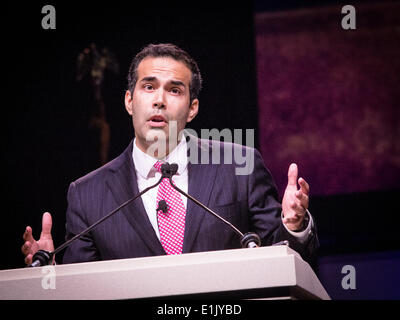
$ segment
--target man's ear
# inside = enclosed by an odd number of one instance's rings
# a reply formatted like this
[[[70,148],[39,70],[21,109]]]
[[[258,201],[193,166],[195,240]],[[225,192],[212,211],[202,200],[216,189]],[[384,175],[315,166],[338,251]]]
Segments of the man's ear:
[[[196,116],[198,114],[199,106],[199,101],[198,99],[194,99],[189,107],[189,113],[187,118],[187,122],[191,122]]]
[[[132,96],[130,91],[128,89],[125,94],[125,107],[127,111],[131,116],[132,114]]]

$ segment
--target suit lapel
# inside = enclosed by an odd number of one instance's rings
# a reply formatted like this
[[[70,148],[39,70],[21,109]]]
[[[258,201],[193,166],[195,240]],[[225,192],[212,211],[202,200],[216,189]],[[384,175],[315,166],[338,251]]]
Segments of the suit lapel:
[[[132,157],[133,142],[132,141],[128,148],[121,155],[116,163],[111,169],[114,172],[106,182],[118,204],[122,204],[134,196],[139,193],[136,174]],[[161,255],[166,254],[148,218],[141,198],[140,197],[121,210],[131,225],[149,249],[156,255]]]
[[[188,167],[188,194],[192,196],[207,206],[208,206],[212,188],[214,183],[218,165],[201,164],[200,161],[202,152],[210,152],[208,146],[200,145],[200,140],[190,135],[190,141],[187,141],[191,148],[198,148],[198,164],[193,164],[189,162]],[[190,252],[198,234],[205,215],[207,212],[189,199],[187,201],[187,210],[185,222],[185,231],[183,249],[183,253],[187,253]]]
[[[207,145],[201,145],[201,140],[190,135],[188,145],[192,148],[197,148],[198,152],[198,164],[188,163],[188,193],[199,201],[208,206],[218,167],[217,165],[201,164],[201,152],[210,152],[210,147]],[[133,141],[110,169],[113,173],[106,182],[118,204],[124,203],[135,195],[139,193],[135,168],[132,158]],[[133,228],[142,239],[148,248],[156,255],[166,255],[165,251],[155,233],[146,213],[143,203],[141,199],[136,200],[121,210]],[[208,213],[188,198],[187,203],[187,209],[183,249],[183,253],[190,252],[196,239],[205,215]]]

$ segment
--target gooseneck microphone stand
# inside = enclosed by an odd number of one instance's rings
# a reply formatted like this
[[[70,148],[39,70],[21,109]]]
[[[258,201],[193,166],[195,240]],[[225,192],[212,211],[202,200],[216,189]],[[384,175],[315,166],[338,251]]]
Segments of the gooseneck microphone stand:
[[[251,232],[244,234],[239,230],[232,224],[226,220],[209,208],[196,199],[179,188],[172,182],[172,176],[175,175],[178,169],[178,165],[174,163],[170,164],[165,162],[161,167],[162,176],[168,178],[171,185],[174,189],[180,193],[194,202],[209,213],[227,225],[239,236],[241,240],[241,244],[243,248],[251,248],[260,247],[261,243],[260,237],[255,233]]]
[[[32,262],[28,267],[36,267],[40,266],[49,265],[54,256],[62,250],[67,247],[76,240],[89,232],[98,225],[112,216],[117,212],[134,201],[135,200],[140,197],[151,189],[152,189],[159,185],[166,176],[162,175],[158,182],[153,185],[148,187],[142,191],[132,198],[128,200],[115,209],[105,216],[87,228],[64,243],[58,247],[58,248],[51,252],[44,250],[38,250],[33,257]]]
[[[256,234],[251,232],[244,234],[233,225],[209,208],[196,199],[175,186],[172,180],[172,176],[175,175],[178,169],[178,165],[174,163],[173,164],[165,163],[161,167],[161,176],[157,183],[145,189],[132,198],[128,200],[99,220],[84,230],[67,241],[51,252],[44,250],[38,250],[33,257],[32,262],[28,267],[35,267],[49,265],[55,255],[67,247],[76,240],[89,232],[98,225],[109,218],[123,208],[147,192],[160,184],[164,178],[168,178],[173,188],[191,200],[218,219],[230,227],[241,238],[241,244],[243,248],[250,248],[259,247],[261,243],[259,236]],[[167,207],[160,210],[166,211]]]

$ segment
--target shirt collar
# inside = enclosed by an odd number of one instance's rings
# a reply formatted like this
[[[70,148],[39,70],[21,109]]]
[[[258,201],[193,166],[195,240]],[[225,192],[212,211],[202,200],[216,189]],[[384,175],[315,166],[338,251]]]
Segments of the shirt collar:
[[[134,139],[133,146],[132,156],[135,166],[136,172],[142,176],[143,178],[147,178],[152,170],[156,171],[154,164],[158,161],[173,163],[178,164],[178,169],[177,174],[180,175],[186,170],[188,164],[187,149],[187,142],[184,136],[173,151],[163,159],[157,159],[147,154],[138,148],[136,144],[136,138]]]

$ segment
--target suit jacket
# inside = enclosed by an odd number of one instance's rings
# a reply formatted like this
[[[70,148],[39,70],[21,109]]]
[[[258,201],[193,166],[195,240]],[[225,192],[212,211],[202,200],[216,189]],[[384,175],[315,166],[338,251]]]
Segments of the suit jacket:
[[[190,135],[187,139],[191,147],[197,148],[199,160],[202,154],[209,154],[211,159],[211,152],[219,152],[221,157],[220,164],[188,164],[188,193],[212,209],[234,225],[243,233],[254,231],[261,237],[263,247],[284,240],[289,240],[290,247],[299,252],[306,261],[312,259],[318,246],[318,240],[314,231],[307,242],[302,244],[286,230],[281,221],[281,209],[275,184],[270,173],[264,165],[261,155],[257,150],[235,144],[198,139]],[[162,255],[166,254],[149,220],[141,199],[139,198],[105,221],[97,226],[88,234],[72,243],[66,250],[63,257],[63,262],[68,263]],[[136,174],[132,156],[133,140],[122,154],[102,167],[71,183],[68,192],[68,207],[66,217],[66,241],[80,232],[138,193]],[[237,234],[224,224],[188,199],[183,249],[183,253],[240,248],[240,240]],[[248,175],[235,175],[235,169],[239,166],[232,156],[233,164],[224,164],[224,150],[228,145],[235,152],[245,152],[254,151],[254,171]]]

